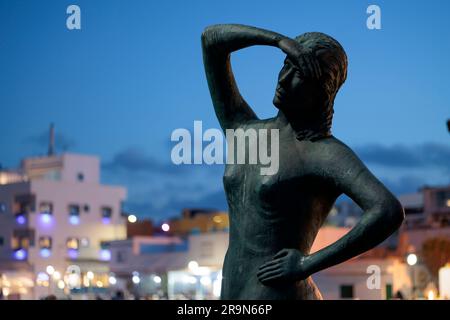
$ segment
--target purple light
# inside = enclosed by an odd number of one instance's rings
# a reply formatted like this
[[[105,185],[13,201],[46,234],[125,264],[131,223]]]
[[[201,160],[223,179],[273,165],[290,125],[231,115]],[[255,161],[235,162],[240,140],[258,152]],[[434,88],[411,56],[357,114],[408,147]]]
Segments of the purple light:
[[[107,217],[102,217],[102,223],[105,224],[110,224],[111,222],[111,218]]]
[[[74,249],[69,249],[68,251],[68,255],[70,259],[77,259],[78,257],[78,250]]]
[[[69,220],[70,224],[74,225],[78,225],[80,223],[80,219],[79,216],[73,215],[72,214],[69,218]]]
[[[50,218],[52,218],[50,214],[46,213],[41,213],[40,220],[41,218],[41,220],[44,224],[48,224],[50,223],[52,219]]]
[[[19,249],[14,252],[14,256],[16,260],[25,260],[27,257],[27,251],[23,249]]]
[[[26,219],[24,215],[17,215],[16,218],[16,222],[21,225],[25,224],[26,223]]]
[[[111,251],[107,249],[102,249],[100,252],[100,259],[104,261],[109,261],[111,258]]]
[[[47,258],[51,256],[51,250],[47,248],[44,248],[40,250],[40,256],[44,258]]]

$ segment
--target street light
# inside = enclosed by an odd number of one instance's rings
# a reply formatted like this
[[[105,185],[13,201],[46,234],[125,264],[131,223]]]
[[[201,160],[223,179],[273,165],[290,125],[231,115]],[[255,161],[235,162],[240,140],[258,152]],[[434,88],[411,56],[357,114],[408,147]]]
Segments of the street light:
[[[192,271],[193,271],[197,270],[199,266],[198,262],[194,261],[190,261],[188,264],[188,268]]]
[[[157,276],[155,276],[154,275],[153,280],[156,284],[160,284],[162,280],[161,277]]]
[[[415,270],[414,266],[417,264],[418,259],[416,254],[412,253],[409,253],[407,257],[407,263],[411,268],[412,272],[411,270],[412,276],[411,275],[412,281],[412,298],[415,299],[415,293],[416,289],[415,280]]]
[[[55,273],[55,269],[52,265],[48,265],[46,268],[46,271],[50,276],[53,275],[54,271]]]
[[[415,254],[412,253],[407,256],[407,261],[408,265],[413,266],[417,263],[418,259],[416,254]]]

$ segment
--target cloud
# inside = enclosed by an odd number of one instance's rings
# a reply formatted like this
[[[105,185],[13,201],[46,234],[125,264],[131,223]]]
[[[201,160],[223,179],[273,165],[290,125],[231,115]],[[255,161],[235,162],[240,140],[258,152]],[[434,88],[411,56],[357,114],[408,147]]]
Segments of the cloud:
[[[408,193],[413,193],[418,191],[423,186],[427,185],[427,181],[419,177],[407,175],[398,177],[397,179],[387,178],[381,178],[382,181],[391,192],[397,195],[400,195]]]
[[[371,144],[369,145],[356,147],[355,151],[363,161],[369,163],[387,167],[402,168],[431,168],[431,167],[444,169],[448,172],[450,172],[450,145],[447,145],[435,143],[425,143],[420,145],[410,146],[401,145],[385,146],[378,144]]]
[[[222,185],[223,165],[178,165],[172,164],[168,156],[167,162],[148,154],[145,150],[135,147],[129,147],[116,153],[111,160],[103,164],[105,183],[124,185],[128,191],[128,198],[125,204],[125,210],[140,216],[155,219],[161,219],[179,215],[182,209],[194,207],[201,208],[226,209],[225,197]]]
[[[130,147],[116,153],[111,161],[104,164],[103,169],[110,171],[119,171],[131,173],[136,172],[158,173],[167,174],[178,174],[184,172],[182,166],[177,166],[171,163],[165,163],[156,159],[153,157],[148,155],[141,149],[134,147]]]
[[[44,150],[42,151],[47,151],[49,143],[49,131],[45,130],[38,134],[30,137],[26,138],[23,142],[32,146]],[[67,136],[61,132],[55,130],[55,146],[56,152],[66,151],[75,148],[76,144],[75,140]]]

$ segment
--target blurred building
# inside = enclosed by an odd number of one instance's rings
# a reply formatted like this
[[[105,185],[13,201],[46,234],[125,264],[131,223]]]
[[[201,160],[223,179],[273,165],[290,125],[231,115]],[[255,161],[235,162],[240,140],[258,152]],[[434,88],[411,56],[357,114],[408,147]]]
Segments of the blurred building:
[[[173,236],[140,237],[119,241],[114,241],[110,243],[112,258],[110,262],[110,270],[115,276],[115,285],[112,289],[120,290],[139,297],[150,297],[155,296],[159,298],[178,299],[217,299],[220,293],[221,273],[223,261],[228,245],[228,231],[217,231],[204,233],[192,234],[185,238]]]
[[[330,300],[347,299],[370,300],[383,300],[395,298],[399,292],[406,297],[410,296],[411,286],[410,272],[406,263],[397,257],[372,258],[370,257],[358,257],[329,268],[312,275],[314,280],[321,292],[324,299]]]
[[[214,210],[194,209],[184,209],[181,218],[174,218],[169,221],[169,234],[185,237],[193,233],[203,233],[224,230],[228,230],[229,226],[229,222],[228,213]]]
[[[399,199],[405,210],[406,219],[404,224],[406,228],[412,229],[417,228],[436,228],[445,227],[450,225],[450,184],[449,186],[437,187],[424,187],[418,193],[407,194],[399,196]]]
[[[126,230],[127,238],[131,238],[139,236],[152,236],[154,232],[154,227],[152,221],[148,219],[144,220],[138,220],[134,222],[130,222],[128,221],[126,225]]]
[[[55,155],[51,151],[48,156],[23,159],[20,169],[16,173],[6,172],[0,173],[1,180],[0,193],[0,269],[3,291],[12,296],[19,293],[25,298],[38,298],[48,294],[65,294],[70,289],[74,292],[88,285],[100,289],[108,284],[108,261],[110,257],[110,251],[104,244],[108,241],[126,238],[126,230],[124,218],[121,214],[121,205],[126,196],[126,190],[121,187],[100,184],[100,166],[98,157],[74,154]],[[29,280],[17,284],[17,288],[12,285],[17,279],[25,277]],[[35,283],[34,290],[31,284]]]

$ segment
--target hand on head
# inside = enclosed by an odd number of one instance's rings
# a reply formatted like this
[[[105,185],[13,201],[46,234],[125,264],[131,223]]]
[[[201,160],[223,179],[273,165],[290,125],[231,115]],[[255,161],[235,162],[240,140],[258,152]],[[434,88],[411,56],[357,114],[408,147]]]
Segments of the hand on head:
[[[316,57],[314,53],[311,49],[305,48],[295,40],[288,38],[283,38],[279,43],[279,47],[283,52],[287,54],[289,60],[301,70],[305,77],[313,78],[318,79],[321,77],[321,70],[319,62]]]

